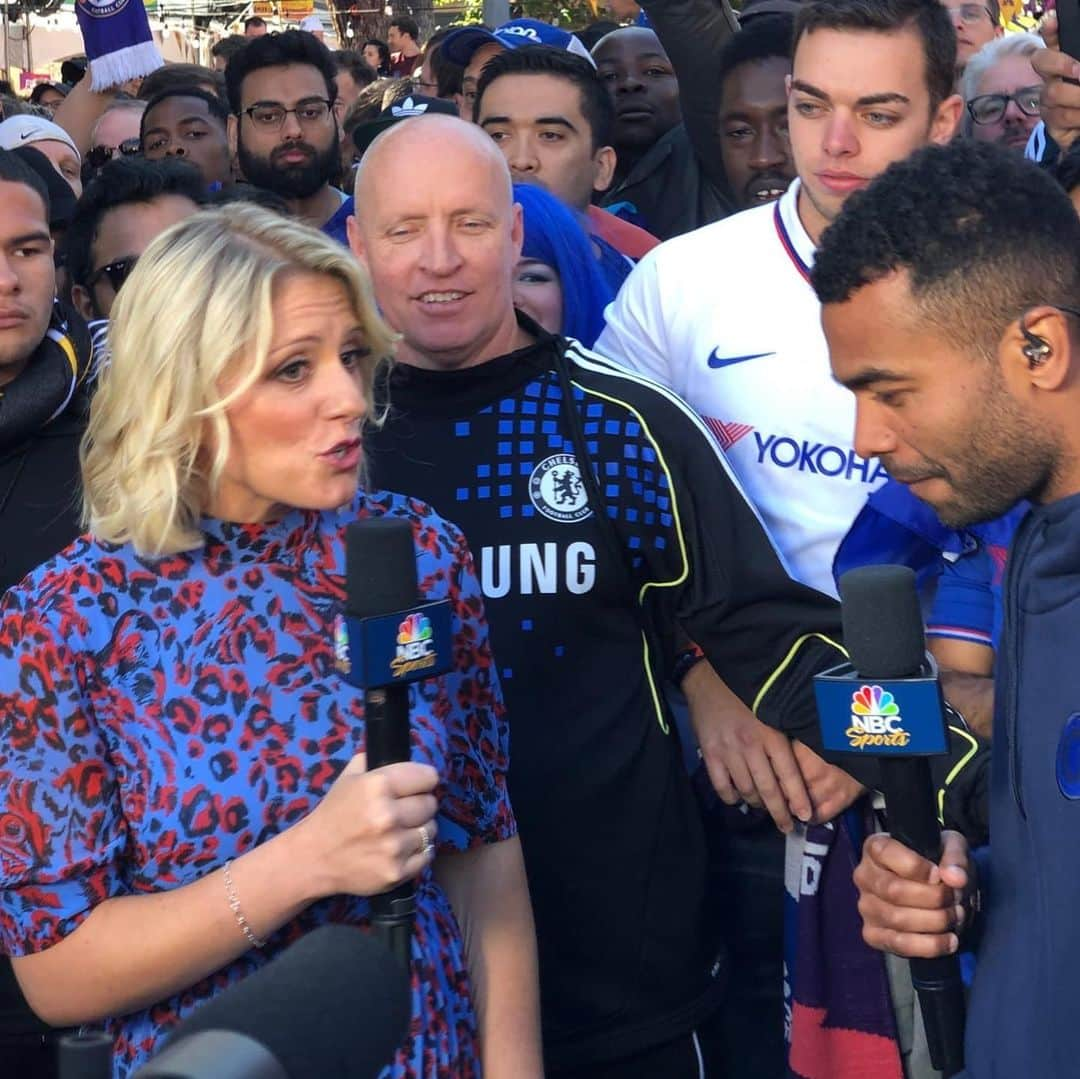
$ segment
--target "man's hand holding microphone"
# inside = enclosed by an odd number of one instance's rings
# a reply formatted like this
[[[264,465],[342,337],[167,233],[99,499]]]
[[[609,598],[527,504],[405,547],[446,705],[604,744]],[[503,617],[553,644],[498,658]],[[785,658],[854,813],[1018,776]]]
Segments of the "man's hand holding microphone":
[[[863,938],[874,948],[909,958],[933,958],[958,952],[962,933],[970,927],[978,896],[975,866],[969,855],[967,840],[958,832],[945,830],[942,834],[942,855],[936,865],[886,834],[871,835],[864,844],[862,859],[853,876],[859,892],[859,910],[863,920]]]

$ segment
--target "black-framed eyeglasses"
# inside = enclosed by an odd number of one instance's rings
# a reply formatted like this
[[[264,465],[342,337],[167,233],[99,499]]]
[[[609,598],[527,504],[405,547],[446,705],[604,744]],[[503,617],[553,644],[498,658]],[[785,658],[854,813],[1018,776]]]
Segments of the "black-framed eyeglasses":
[[[967,109],[974,122],[981,125],[995,123],[1003,118],[1010,102],[1014,102],[1024,115],[1030,117],[1039,117],[1041,100],[1042,84],[1020,88],[1012,94],[986,94],[977,96],[967,103]]]
[[[256,127],[269,131],[276,131],[281,128],[287,115],[294,114],[301,126],[313,126],[326,120],[334,103],[330,100],[321,98],[312,98],[301,102],[293,108],[286,108],[283,104],[275,102],[261,102],[242,110]]]
[[[87,280],[87,287],[92,288],[104,277],[108,278],[114,292],[118,292],[134,268],[138,260],[138,256],[128,256],[108,263],[92,273]]]
[[[954,6],[947,6],[950,17],[954,18],[958,16],[965,25],[976,25],[989,18],[991,22],[995,22],[995,15],[989,7],[975,3],[965,3]]]

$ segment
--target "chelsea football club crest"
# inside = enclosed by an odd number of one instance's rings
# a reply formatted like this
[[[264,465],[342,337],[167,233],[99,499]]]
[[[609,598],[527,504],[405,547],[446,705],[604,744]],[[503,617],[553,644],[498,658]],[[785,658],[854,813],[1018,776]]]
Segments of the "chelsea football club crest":
[[[575,523],[583,520],[591,514],[587,492],[575,456],[571,454],[557,454],[547,458],[536,466],[529,479],[529,494],[534,507],[548,519],[564,523]]]
[[[87,15],[96,19],[105,19],[117,14],[127,6],[129,0],[77,0],[78,7]]]

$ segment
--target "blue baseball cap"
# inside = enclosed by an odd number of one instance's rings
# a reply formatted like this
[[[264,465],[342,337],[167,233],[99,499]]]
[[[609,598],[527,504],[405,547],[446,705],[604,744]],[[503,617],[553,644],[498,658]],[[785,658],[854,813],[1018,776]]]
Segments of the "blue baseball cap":
[[[584,58],[596,66],[585,46],[574,34],[541,21],[529,18],[520,18],[504,23],[492,31],[482,26],[467,26],[452,31],[444,38],[440,47],[441,55],[452,63],[464,67],[468,65],[477,49],[485,44],[494,43],[508,49],[514,49],[526,46],[541,45],[562,49]]]

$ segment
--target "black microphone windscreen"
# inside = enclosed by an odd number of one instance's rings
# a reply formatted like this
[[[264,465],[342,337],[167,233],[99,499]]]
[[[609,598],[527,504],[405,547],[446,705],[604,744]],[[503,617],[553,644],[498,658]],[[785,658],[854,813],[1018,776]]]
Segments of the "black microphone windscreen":
[[[925,649],[925,633],[914,573],[909,567],[897,565],[863,566],[845,573],[839,580],[844,641],[854,668],[862,677],[882,679],[904,678],[918,673],[923,665]]]
[[[406,519],[394,517],[378,517],[355,522],[346,528],[346,609],[350,615],[363,618],[388,614],[414,606],[418,600],[416,556],[411,525]]]
[[[187,1035],[209,1030],[229,1030],[248,1036],[266,1047],[280,1062],[291,1079],[318,1076],[327,1079],[375,1079],[405,1039],[411,1011],[411,996],[408,973],[379,941],[356,926],[328,925],[312,930],[268,964],[203,1005],[177,1029],[168,1044],[175,1045]]]
[[[59,1079],[102,1079],[111,1075],[114,1051],[114,1037],[102,1031],[78,1031],[60,1037],[58,1047]]]

